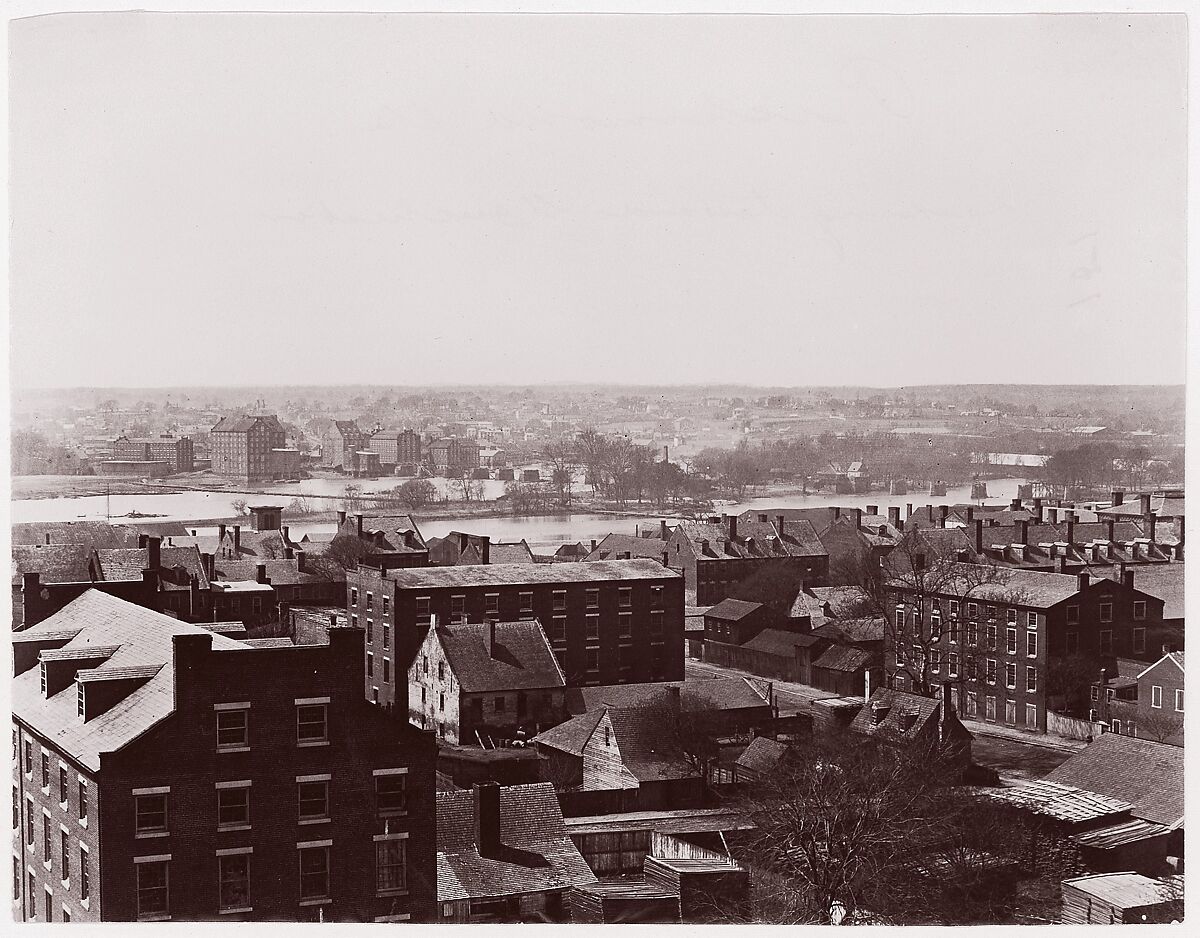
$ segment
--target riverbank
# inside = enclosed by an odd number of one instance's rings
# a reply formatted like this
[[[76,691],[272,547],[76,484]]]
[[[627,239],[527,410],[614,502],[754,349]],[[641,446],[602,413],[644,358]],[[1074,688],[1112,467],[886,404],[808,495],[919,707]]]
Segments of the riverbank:
[[[111,495],[143,495],[152,492],[158,494],[171,494],[183,491],[180,487],[167,484],[150,488],[138,480],[115,477],[66,475],[11,476],[11,498],[16,499],[35,499],[74,498]]]

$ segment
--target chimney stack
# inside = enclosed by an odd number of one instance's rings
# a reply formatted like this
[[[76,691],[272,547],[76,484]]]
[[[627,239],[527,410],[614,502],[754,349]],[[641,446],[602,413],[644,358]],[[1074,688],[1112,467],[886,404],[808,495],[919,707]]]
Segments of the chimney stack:
[[[1067,573],[1067,559],[1065,555],[1057,557],[1056,563],[1057,572],[1063,574]]]
[[[1090,578],[1088,572],[1081,572],[1077,574],[1078,590],[1082,592],[1088,588],[1090,582]]]
[[[496,630],[496,623],[494,619],[489,619],[487,624],[488,628],[486,640],[487,642],[487,649],[489,658],[495,658]]]
[[[297,565],[297,571],[300,573],[306,573],[306,551],[299,549],[294,550],[294,555]]]
[[[227,529],[225,523],[219,523],[218,528],[218,534],[219,542],[223,542],[226,535]]]
[[[931,524],[935,521],[934,514],[934,506],[930,504],[926,506],[927,516],[928,520]]]
[[[500,800],[501,789],[497,782],[490,781],[473,785],[474,829],[476,845],[480,855],[485,858],[495,858],[500,851]]]
[[[1156,527],[1157,519],[1155,513],[1151,513],[1145,517],[1146,536],[1153,545],[1156,539]]]
[[[1028,545],[1028,528],[1029,524],[1027,520],[1018,521],[1019,537],[1018,543],[1024,545]]]
[[[161,566],[161,537],[147,537],[148,569],[158,571]]]
[[[482,563],[486,565],[490,563],[490,536],[481,536],[481,543]]]
[[[1122,568],[1121,581],[1124,587],[1131,590],[1134,589],[1134,578],[1135,574],[1134,570]]]
[[[659,534],[661,540],[665,541],[669,539],[669,534],[668,525],[666,520],[660,520],[660,527]]]
[[[1010,510],[1014,512],[1020,511],[1022,507],[1022,503],[1020,497],[1016,497],[1011,500]]]
[[[597,543],[596,539],[590,539],[590,548],[591,552],[596,551]]]
[[[1066,524],[1066,541],[1068,545],[1074,544],[1074,530],[1075,524],[1073,512],[1068,515],[1068,520]]]
[[[977,555],[982,554],[983,550],[983,519],[974,519],[974,550]]]
[[[975,510],[973,505],[968,505],[965,510],[965,515],[968,525],[974,521],[974,514]]]
[[[669,552],[665,550],[662,553],[662,565],[665,567],[669,567]]]
[[[363,526],[364,520],[363,516],[360,512],[356,517],[357,534],[361,539],[363,532]]]
[[[1141,514],[1145,516],[1149,515],[1151,511],[1151,494],[1140,494],[1140,500]]]
[[[839,506],[832,506],[833,518],[835,521],[839,519],[841,514],[841,510]]]
[[[913,514],[913,505],[910,503],[906,503],[906,518],[910,518]]]
[[[1106,522],[1107,532],[1107,539],[1111,544],[1115,539],[1115,521],[1111,519]]]
[[[776,516],[776,524],[779,535],[782,539],[785,533],[785,516],[781,514]]]
[[[150,536],[144,533],[139,533],[138,538],[138,549],[146,549],[148,545],[148,537]]]
[[[339,510],[337,513],[338,524],[339,530],[343,526],[346,520],[347,514],[346,510]]]
[[[737,539],[737,515],[730,514],[725,516],[725,518],[727,529],[727,537],[731,542]]]
[[[289,534],[290,530],[290,526],[284,524],[281,528],[282,538],[285,543],[291,540]]]
[[[1125,494],[1123,490],[1112,490],[1111,495],[1112,507],[1117,507],[1123,505],[1124,494]]]
[[[861,525],[862,513],[863,515],[862,509],[856,508],[853,509],[854,513],[854,524],[856,529],[860,529]]]
[[[284,551],[284,559],[290,560],[294,559],[294,552],[293,548],[289,546],[285,546]]]
[[[890,524],[894,527],[899,527],[900,519],[900,510],[899,506],[888,507],[888,519]]]
[[[265,563],[260,563],[256,565],[256,582],[260,584],[265,584],[270,583],[266,573],[266,567]]]

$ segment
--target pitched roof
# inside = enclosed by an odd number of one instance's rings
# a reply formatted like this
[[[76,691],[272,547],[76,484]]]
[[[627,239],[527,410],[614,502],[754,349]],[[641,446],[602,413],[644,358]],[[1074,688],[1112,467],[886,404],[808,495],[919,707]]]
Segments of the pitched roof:
[[[137,546],[139,532],[136,528],[109,524],[101,521],[75,521],[71,522],[32,522],[12,525],[12,544],[17,545],[46,545],[47,535],[51,545],[76,544],[92,547],[112,547]]]
[[[1083,876],[1064,880],[1062,885],[1069,885],[1116,908],[1129,909],[1159,904],[1167,901],[1170,895],[1163,882],[1135,872],[1116,872]]]
[[[46,583],[87,582],[91,579],[90,562],[93,550],[87,545],[79,544],[45,545],[23,545],[13,544],[12,549],[12,584],[18,587],[22,582],[22,574],[37,572],[40,576],[40,581]]]
[[[874,656],[870,652],[850,646],[842,645],[832,645],[811,665],[815,668],[852,673],[868,665]]]
[[[662,556],[667,549],[667,542],[657,538],[645,538],[632,535],[609,533],[597,545],[596,549],[585,553],[584,560],[589,562],[615,559],[626,552],[630,553],[630,559],[649,559],[661,562]]]
[[[869,736],[893,742],[913,741],[929,726],[940,721],[942,717],[942,701],[938,698],[928,697],[886,688],[879,688],[873,692],[869,701],[862,708],[851,723],[851,729]],[[956,714],[950,713],[952,732],[961,738],[969,739],[972,735],[959,723]],[[873,711],[877,708],[886,708],[886,713],[878,723],[874,722]],[[911,726],[905,726],[905,715],[915,715],[915,720]]]
[[[39,636],[57,632],[75,633],[63,649],[118,645],[118,650],[97,667],[90,670],[94,676],[155,672],[148,680],[109,709],[85,722],[77,715],[77,697],[73,684],[47,699],[41,693],[39,669],[32,668],[15,677],[11,682],[13,715],[93,771],[100,768],[100,753],[116,751],[174,712],[174,664],[172,638],[177,635],[200,634],[211,635],[213,649],[247,648],[245,643],[125,601],[92,588],[55,614],[20,633],[23,641],[36,641]]]
[[[567,708],[570,713],[595,712],[606,707],[629,708],[669,704],[671,690],[678,688],[682,707],[689,709],[716,711],[762,707],[767,705],[767,697],[750,679],[739,677],[690,678],[682,682],[667,682],[608,685],[568,688],[566,696]]]
[[[795,656],[795,648],[799,645],[806,645],[811,644],[811,640],[805,641],[805,634],[775,629],[765,629],[756,636],[745,643],[742,647],[758,651],[790,658]]]
[[[260,423],[264,425],[269,429],[282,432],[283,428],[276,415],[260,415],[252,416],[245,415],[237,417],[231,416],[223,417],[212,428],[209,432],[247,432]]]
[[[453,567],[397,568],[386,571],[386,576],[395,581],[399,588],[425,588],[591,582],[614,581],[638,579],[679,579],[680,574],[664,567],[660,563],[647,560],[624,561],[600,561],[576,564],[497,564],[457,566]]]
[[[267,575],[272,586],[310,584],[325,584],[333,582],[328,576],[306,569],[302,574],[298,568],[298,561],[294,559],[224,560],[218,558],[214,560],[216,580],[224,582],[242,582],[257,581],[257,566],[265,566]]]
[[[574,834],[639,831],[655,831],[666,834],[745,830],[753,829],[754,825],[736,809],[727,807],[682,809],[661,811],[641,811],[589,816],[568,817],[564,819],[568,832]]]
[[[149,550],[145,548],[114,548],[96,550],[95,554],[101,580],[134,580],[140,578],[149,565]],[[208,579],[199,550],[193,546],[162,546],[160,550],[160,567],[167,571],[179,571],[182,576],[180,585],[186,585],[186,579],[195,576],[201,589],[208,588]]]
[[[744,601],[730,598],[725,598],[707,610],[704,615],[706,617],[726,621],[739,621],[757,612],[764,607],[761,603]]]
[[[495,622],[495,644],[490,653],[487,647],[491,628],[486,624],[457,624],[438,627],[436,633],[452,670],[463,691],[470,693],[509,690],[561,687],[565,685],[563,675],[539,622],[533,621]]]
[[[987,796],[1031,811],[1071,823],[1079,823],[1105,817],[1122,815],[1128,812],[1131,806],[1128,802],[1100,795],[1046,779],[1042,779],[1027,784],[1011,788],[990,789],[984,790]]]
[[[1180,651],[1174,651],[1164,655],[1157,661],[1143,668],[1136,676],[1139,679],[1146,674],[1151,672],[1166,662],[1178,667],[1181,673],[1185,671],[1184,658],[1184,652]]]
[[[1169,563],[1171,564],[1139,565],[1134,570],[1134,584],[1137,589],[1164,601],[1163,619],[1183,619],[1185,615],[1185,563]]]
[[[577,756],[582,755],[584,748],[605,715],[606,707],[600,708],[586,712],[540,733],[534,738],[536,743]]]
[[[939,584],[938,592],[963,594],[970,588],[971,600],[992,601],[1046,609],[1077,595],[1079,591],[1079,578],[1075,573],[1065,574],[1007,568],[994,568],[959,562],[947,562],[944,568],[939,568],[936,578]],[[900,589],[912,589],[911,581],[896,579],[888,584]],[[1108,582],[1101,579],[1094,579],[1091,583]]]
[[[814,627],[811,634],[838,644],[849,644],[879,642],[884,640],[886,628],[886,620],[882,617],[853,619],[832,619]]]
[[[534,563],[535,559],[532,551],[526,541],[523,539],[517,542],[494,542],[489,545],[489,563]]]
[[[826,603],[830,604],[830,615],[835,618],[856,614],[869,600],[868,593],[860,586],[830,586],[828,587],[810,587],[805,591],[813,596],[819,605]]]
[[[782,537],[774,522],[738,521],[735,538],[730,539],[727,525],[690,521],[681,522],[676,529],[687,539],[698,558],[721,559],[751,559],[767,557],[823,557],[829,555],[812,524],[802,520],[785,524]]]
[[[1111,733],[1104,733],[1047,775],[1046,779],[1129,802],[1135,817],[1172,827],[1181,826],[1184,815],[1184,751],[1182,747]]]
[[[695,777],[699,774],[687,761],[682,752],[663,731],[662,715],[656,708],[632,708],[626,709],[610,708],[605,711],[610,721],[621,761],[627,770],[640,782],[681,779]]]
[[[564,889],[598,881],[568,836],[553,784],[542,783],[502,787],[499,792],[500,812],[500,841],[506,847],[544,857],[543,866],[481,856],[475,838],[474,791],[437,791],[437,892],[439,901],[504,896]]]
[[[763,774],[773,771],[783,758],[787,755],[788,747],[785,743],[759,736],[755,737],[735,761],[736,766],[754,773]]]

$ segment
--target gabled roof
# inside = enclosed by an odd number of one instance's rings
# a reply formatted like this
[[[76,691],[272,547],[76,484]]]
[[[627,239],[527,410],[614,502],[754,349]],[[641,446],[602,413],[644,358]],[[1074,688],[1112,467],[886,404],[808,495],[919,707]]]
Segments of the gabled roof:
[[[772,557],[824,557],[829,555],[811,523],[804,520],[785,523],[782,537],[774,522],[738,521],[735,538],[729,539],[727,525],[690,521],[681,522],[676,529],[686,538],[697,558],[718,559],[750,559]]]
[[[481,856],[475,838],[474,791],[437,791],[437,901],[506,896],[566,889],[573,886],[595,883],[596,878],[567,834],[555,789],[550,782],[502,787],[499,792],[500,808],[500,841],[506,847],[540,856],[546,865],[526,864]]]
[[[435,631],[450,666],[462,690],[467,693],[563,687],[566,682],[539,623],[534,621],[495,622],[495,645],[490,653],[487,646],[491,627],[487,624],[457,624],[438,627]]]
[[[1160,904],[1168,900],[1170,894],[1162,882],[1135,872],[1117,872],[1083,876],[1064,880],[1062,885],[1069,885],[1109,905],[1124,909],[1130,909]]]
[[[663,730],[664,708],[649,705],[625,708],[605,707],[576,717],[535,737],[536,744],[581,756],[588,743],[598,732],[601,726],[610,727],[619,761],[630,777],[639,782],[670,780],[696,777],[698,773],[687,761],[683,754]]]
[[[1166,653],[1162,658],[1147,667],[1136,675],[1137,679],[1141,678],[1164,664],[1168,662],[1177,667],[1181,673],[1185,671],[1184,664],[1184,652],[1180,651]]]
[[[1069,785],[1061,784],[1045,778],[1012,788],[987,789],[985,793],[990,797],[1033,812],[1071,823],[1089,822],[1098,818],[1124,816],[1130,809],[1131,805],[1125,801],[1104,796]]]
[[[76,521],[72,522],[32,522],[12,525],[12,545],[37,545],[46,546],[46,537],[50,539],[50,546],[70,544],[75,544],[91,547],[116,547],[137,546],[138,532],[137,528],[114,525],[99,521]]]
[[[583,559],[589,562],[600,560],[614,560],[628,552],[631,559],[649,559],[661,562],[663,554],[668,548],[668,542],[655,538],[646,538],[630,535],[610,533],[601,540],[594,551],[587,552]]]
[[[832,645],[811,665],[815,668],[851,673],[869,665],[874,656],[869,652],[851,646],[841,645]]]
[[[494,542],[489,545],[489,563],[534,563],[535,559],[532,551],[526,541],[523,539],[517,542]]]
[[[281,432],[284,430],[276,415],[266,415],[248,416],[244,415],[239,417],[227,416],[220,419],[210,432],[247,432],[260,425],[268,429]]]
[[[415,568],[396,568],[384,572],[388,579],[394,580],[399,588],[427,588],[560,583],[595,582],[641,579],[678,579],[680,574],[664,567],[660,563],[647,560],[603,561],[574,564],[500,564]]]
[[[1164,601],[1163,619],[1183,619],[1185,615],[1185,563],[1171,563],[1169,564],[1141,565],[1133,568],[1135,588],[1154,597]]]
[[[88,582],[91,578],[90,562],[93,550],[85,544],[69,544],[40,546],[13,544],[12,549],[12,582],[15,587],[22,584],[22,574],[37,572],[42,583]]]
[[[850,644],[880,642],[884,640],[886,625],[886,619],[880,617],[853,619],[833,619],[813,628],[812,635],[840,644]]]
[[[23,641],[36,641],[40,635],[76,632],[63,649],[118,645],[118,650],[99,666],[89,670],[89,677],[154,674],[110,709],[84,722],[78,715],[75,685],[70,685],[48,699],[41,694],[39,669],[31,668],[11,680],[13,715],[85,766],[98,772],[101,752],[117,751],[174,712],[174,681],[173,636],[191,634],[211,635],[213,649],[246,648],[245,643],[91,589],[55,614],[20,633]]]
[[[328,576],[306,569],[302,574],[298,568],[298,561],[294,559],[224,560],[218,558],[214,560],[215,574],[214,579],[223,582],[248,582],[257,580],[257,567],[261,565],[266,568],[266,574],[272,586],[311,584],[325,584],[333,582]]]
[[[627,709],[637,707],[670,705],[670,695],[675,688],[679,690],[681,705],[687,710],[718,711],[762,707],[768,703],[765,693],[759,690],[751,680],[740,677],[693,678],[680,682],[667,682],[608,685],[568,688],[566,696],[567,710],[572,713],[596,712],[606,707]]]
[[[868,593],[860,586],[830,586],[828,587],[811,587],[806,590],[817,601],[818,611],[822,605],[827,602],[830,606],[830,614],[834,619],[857,614],[865,602],[869,601]]]
[[[936,578],[940,593],[947,595],[954,593],[963,594],[969,589],[971,601],[1006,603],[1036,608],[1048,608],[1079,594],[1078,575],[1016,569],[1003,567],[989,568],[978,565],[958,562],[946,562],[945,568],[939,568]],[[913,591],[912,581],[897,579],[889,582],[889,586],[902,590]],[[1095,588],[1103,584],[1119,588],[1113,581],[1102,578],[1092,578],[1088,588]]]
[[[725,598],[710,608],[704,614],[705,618],[711,618],[724,621],[737,622],[748,617],[764,608],[761,603],[744,601],[730,598]]]
[[[787,754],[789,748],[785,743],[759,736],[755,737],[735,761],[735,765],[756,774],[765,774],[774,770]]]
[[[940,699],[886,688],[878,688],[853,720],[850,728],[867,736],[890,742],[906,742],[915,740],[929,727],[942,721],[942,703]],[[971,735],[952,711],[949,722],[952,735],[961,739],[971,739]],[[873,718],[873,711],[877,708],[886,709],[886,715],[876,724]],[[905,714],[915,715],[913,726],[905,727]]]
[[[1131,803],[1133,816],[1172,827],[1182,826],[1184,814],[1184,749],[1177,746],[1105,732],[1046,776],[1046,780],[1073,786]]]
[[[137,580],[149,566],[149,550],[145,548],[114,548],[96,550],[95,555],[100,580]],[[195,547],[174,546],[170,547],[162,546],[160,550],[160,566],[166,571],[179,571],[181,582],[174,585],[185,585],[188,578],[195,576],[201,589],[208,588],[208,580],[199,550]]]
[[[806,641],[805,633],[797,633],[774,629],[765,629],[741,647],[758,651],[790,658],[795,656],[795,649],[797,645],[805,645],[812,644],[811,639]]]
[[[582,755],[584,748],[605,715],[606,707],[602,707],[584,713],[538,734],[534,739],[537,744],[578,756]]]

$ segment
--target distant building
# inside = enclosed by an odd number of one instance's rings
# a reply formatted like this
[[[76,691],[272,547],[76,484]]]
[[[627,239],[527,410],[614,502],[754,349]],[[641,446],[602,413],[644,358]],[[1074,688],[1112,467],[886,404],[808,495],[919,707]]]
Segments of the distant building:
[[[111,448],[112,460],[137,461],[165,460],[170,464],[172,473],[184,473],[193,471],[194,459],[194,446],[190,437],[182,437],[162,436],[154,438],[131,438],[123,436],[113,441]]]
[[[286,432],[275,415],[224,417],[211,429],[209,442],[213,472],[221,476],[243,482],[271,481],[281,475],[271,451],[286,448]]]
[[[237,639],[133,605],[93,589],[47,620],[14,636],[13,736],[20,767],[14,767],[14,804],[24,845],[15,856],[16,918],[44,922],[207,920],[398,921],[432,918],[435,898],[434,747],[432,736],[387,720],[346,683],[362,670],[362,633],[335,628],[327,645],[305,646]]]
[[[430,443],[428,449],[429,462],[438,475],[461,474],[465,471],[473,470],[480,466],[479,455],[480,448],[477,441],[455,438],[441,438]]]
[[[357,539],[369,552],[367,561],[373,566],[385,568],[400,567],[423,567],[429,564],[429,548],[414,520],[410,514],[361,513],[349,515],[344,511],[338,511],[336,537],[349,537]]]
[[[397,467],[406,465],[419,466],[423,459],[422,445],[420,435],[412,429],[381,429],[371,435],[366,447],[378,454],[380,463],[384,472],[394,472]]]
[[[357,469],[357,451],[366,448],[369,437],[353,420],[336,420],[321,436],[321,466],[328,468],[340,468],[347,472],[351,472]]]

